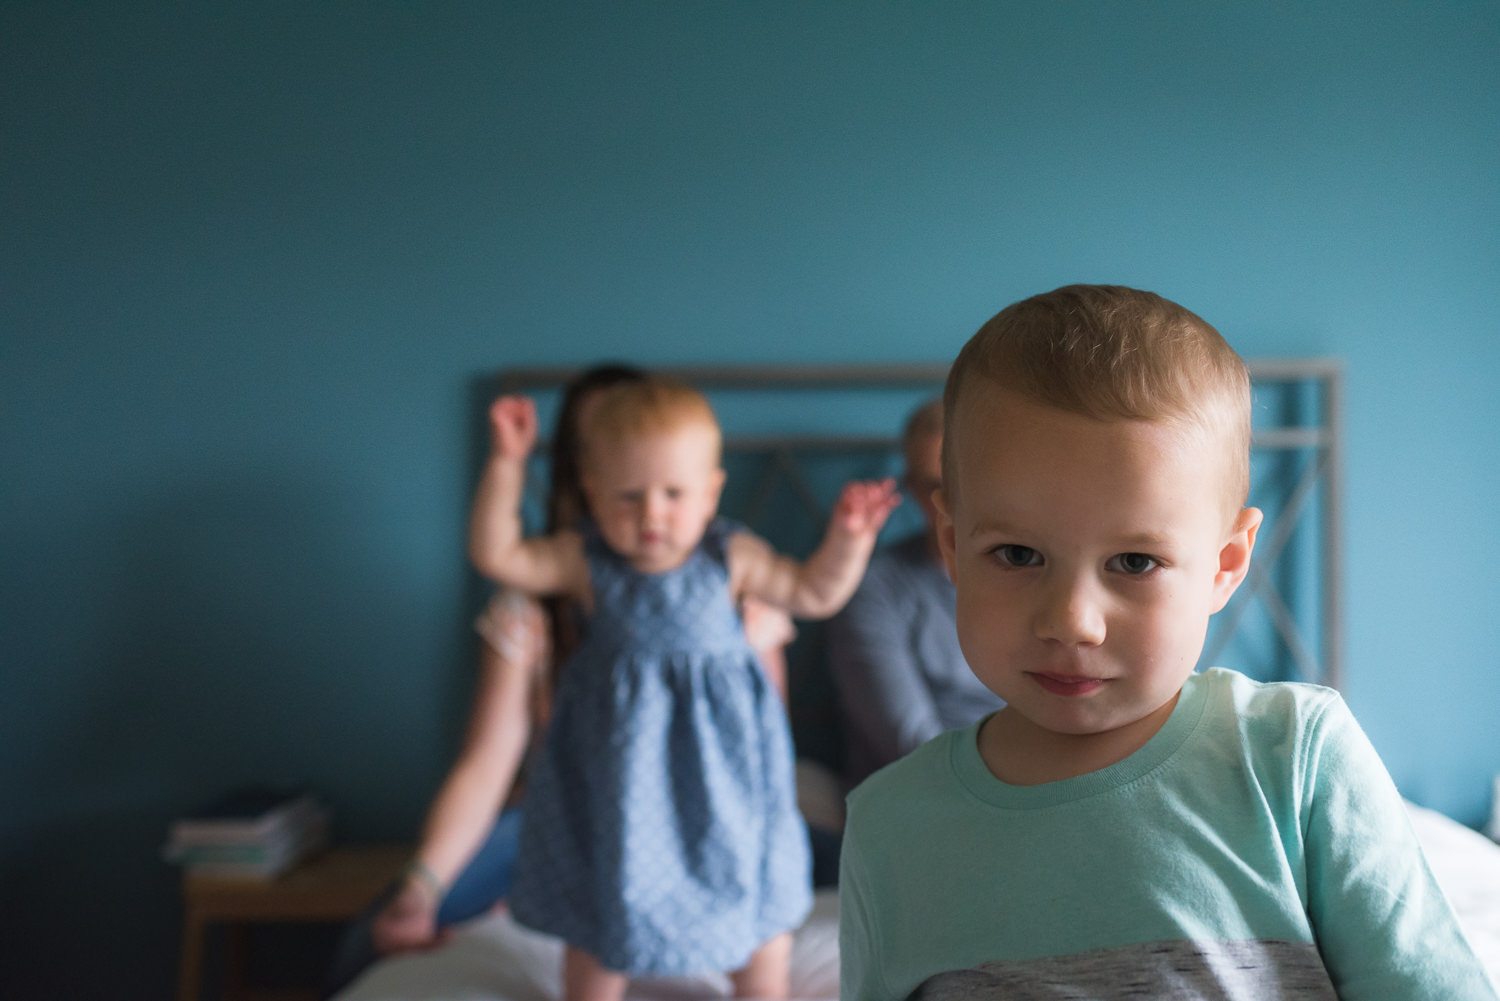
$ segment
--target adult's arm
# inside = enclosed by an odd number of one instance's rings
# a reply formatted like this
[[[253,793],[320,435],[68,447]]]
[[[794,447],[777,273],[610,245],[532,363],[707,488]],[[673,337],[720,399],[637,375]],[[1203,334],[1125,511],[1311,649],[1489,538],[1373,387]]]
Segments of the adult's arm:
[[[532,693],[547,655],[545,622],[536,604],[512,592],[494,601],[481,620],[480,674],[464,746],[430,806],[412,868],[397,893],[377,917],[372,932],[378,952],[385,953],[426,946],[437,941],[436,914],[442,896],[473,857],[493,826],[501,805],[513,785],[531,733]]]
[[[849,724],[857,731],[859,742],[883,763],[896,760],[943,731],[943,724],[914,647],[914,595],[900,587],[900,575],[891,573],[891,565],[873,567],[845,609],[830,622],[827,636],[830,668]]]

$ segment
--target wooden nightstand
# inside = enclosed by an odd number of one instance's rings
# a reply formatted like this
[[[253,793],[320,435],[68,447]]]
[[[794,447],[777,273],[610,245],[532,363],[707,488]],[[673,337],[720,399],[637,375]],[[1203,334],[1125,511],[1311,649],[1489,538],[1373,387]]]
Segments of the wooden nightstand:
[[[226,924],[228,933],[224,998],[244,998],[245,933],[250,923],[340,922],[352,918],[371,904],[397,877],[412,854],[410,845],[352,845],[333,848],[273,880],[234,879],[187,874],[183,877],[184,922],[177,1001],[199,1001],[203,986],[204,949],[207,926],[215,921]],[[305,996],[316,999],[316,991]],[[296,997],[282,993],[279,997]]]

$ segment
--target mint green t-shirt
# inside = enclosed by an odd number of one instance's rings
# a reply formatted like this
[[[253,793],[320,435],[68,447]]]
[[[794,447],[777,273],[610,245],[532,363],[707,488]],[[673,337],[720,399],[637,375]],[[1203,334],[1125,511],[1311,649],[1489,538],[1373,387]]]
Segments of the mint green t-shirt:
[[[1101,771],[1038,786],[1009,786],[990,774],[977,752],[978,724],[942,735],[873,776],[851,794],[841,874],[841,995],[848,1001],[995,999],[1222,999],[1226,1001],[1496,1001],[1497,995],[1424,861],[1398,792],[1337,692],[1305,684],[1258,684],[1234,672],[1215,669],[1190,677],[1168,722],[1140,751]]]

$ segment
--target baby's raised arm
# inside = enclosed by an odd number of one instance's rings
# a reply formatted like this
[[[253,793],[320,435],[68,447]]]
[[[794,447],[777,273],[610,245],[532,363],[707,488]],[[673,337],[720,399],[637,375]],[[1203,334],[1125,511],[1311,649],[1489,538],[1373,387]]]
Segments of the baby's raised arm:
[[[892,510],[901,502],[893,480],[847,483],[839,499],[822,543],[805,562],[800,563],[773,550],[766,542],[747,532],[731,536],[728,549],[729,571],[736,596],[749,594],[788,610],[795,617],[814,619],[825,618],[837,613],[855,592],[867,564],[879,531]]]
[[[470,524],[469,555],[476,569],[485,576],[532,594],[568,594],[587,599],[588,578],[581,537],[574,531],[561,531],[552,536],[524,537],[520,513],[527,458],[538,437],[538,422],[533,401],[520,395],[497,398],[490,410],[492,449],[475,496]]]

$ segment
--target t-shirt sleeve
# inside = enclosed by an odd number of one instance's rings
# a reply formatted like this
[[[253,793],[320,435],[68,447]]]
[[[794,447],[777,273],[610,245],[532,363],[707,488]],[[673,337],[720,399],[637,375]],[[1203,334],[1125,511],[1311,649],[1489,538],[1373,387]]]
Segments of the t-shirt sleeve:
[[[1342,1001],[1381,1001],[1398,997],[1406,1001],[1495,1001],[1497,995],[1428,866],[1400,796],[1371,744],[1341,700],[1333,698],[1307,729],[1301,798],[1307,866],[1309,912],[1322,956]]]

